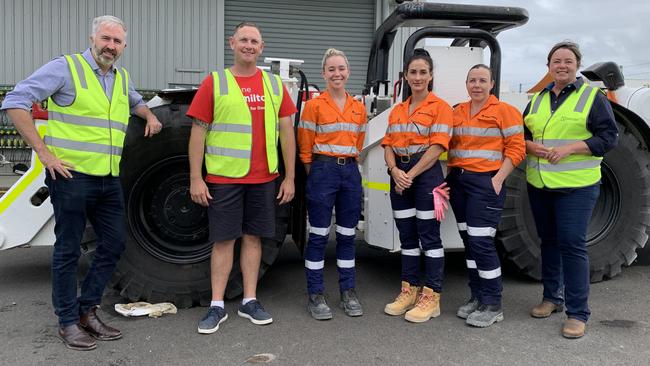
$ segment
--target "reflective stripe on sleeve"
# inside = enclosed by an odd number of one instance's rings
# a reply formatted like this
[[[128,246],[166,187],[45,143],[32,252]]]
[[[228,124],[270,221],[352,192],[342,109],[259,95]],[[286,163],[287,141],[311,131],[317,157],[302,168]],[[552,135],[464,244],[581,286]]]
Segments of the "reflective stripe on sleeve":
[[[504,137],[509,137],[514,135],[519,134],[524,132],[523,126],[517,125],[518,126],[514,126],[501,130],[501,131]]]
[[[313,131],[316,131],[316,123],[314,122],[301,120],[298,125],[298,128],[301,128]]]

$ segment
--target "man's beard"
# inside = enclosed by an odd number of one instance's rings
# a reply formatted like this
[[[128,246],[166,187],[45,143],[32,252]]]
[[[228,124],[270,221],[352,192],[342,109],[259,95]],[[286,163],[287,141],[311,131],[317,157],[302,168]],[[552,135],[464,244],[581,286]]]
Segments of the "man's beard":
[[[105,48],[100,50],[94,47],[93,48],[93,52],[95,56],[97,63],[101,66],[108,67],[113,65],[119,58],[119,57],[116,52]],[[104,56],[104,52],[108,52],[112,54],[114,59],[110,59]]]

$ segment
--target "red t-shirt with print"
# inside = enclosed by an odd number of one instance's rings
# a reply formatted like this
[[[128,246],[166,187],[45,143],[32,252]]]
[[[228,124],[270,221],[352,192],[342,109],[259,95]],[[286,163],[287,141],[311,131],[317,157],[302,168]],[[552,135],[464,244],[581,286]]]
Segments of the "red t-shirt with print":
[[[206,178],[207,183],[226,184],[230,183],[245,184],[256,184],[270,182],[279,175],[269,173],[265,140],[263,79],[259,68],[254,75],[245,77],[234,76],[248,104],[252,117],[252,150],[250,171],[246,176],[239,178],[232,178],[208,174]],[[187,116],[194,118],[209,124],[213,122],[214,101],[212,73],[205,78],[197,91],[187,112]],[[280,118],[290,116],[298,111],[288,93],[285,86],[282,101],[278,114]]]

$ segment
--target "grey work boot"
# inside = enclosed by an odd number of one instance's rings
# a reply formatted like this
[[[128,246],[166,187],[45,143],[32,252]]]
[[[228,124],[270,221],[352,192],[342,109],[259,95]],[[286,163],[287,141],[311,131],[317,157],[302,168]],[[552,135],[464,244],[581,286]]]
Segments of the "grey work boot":
[[[479,302],[477,298],[473,296],[467,301],[467,302],[459,307],[457,311],[457,316],[463,319],[467,319],[470,314],[477,310],[479,306]]]
[[[331,310],[326,301],[324,295],[320,294],[309,294],[309,299],[308,303],[307,308],[313,318],[317,320],[328,320],[332,318],[332,314]]]
[[[363,315],[363,310],[358,298],[355,290],[356,289],[352,288],[341,292],[341,299],[340,306],[344,311],[347,316],[355,317]]]
[[[500,305],[492,305],[480,304],[477,310],[467,316],[466,323],[472,326],[483,328],[490,326],[494,323],[499,322],[504,320],[502,309]]]

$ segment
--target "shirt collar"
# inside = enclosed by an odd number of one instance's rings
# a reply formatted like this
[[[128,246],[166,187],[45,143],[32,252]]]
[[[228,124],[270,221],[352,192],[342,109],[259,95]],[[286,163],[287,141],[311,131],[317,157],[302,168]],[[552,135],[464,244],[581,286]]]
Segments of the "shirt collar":
[[[414,112],[425,106],[438,101],[439,99],[433,92],[429,91],[425,99],[418,105],[414,111]],[[402,103],[403,108],[405,108],[407,116],[408,115],[409,115],[408,111],[412,101],[412,96],[409,96],[406,101]]]
[[[88,63],[92,69],[94,71],[97,73],[101,73],[101,70],[99,66],[91,53],[91,49],[89,48],[82,53],[82,55],[84,58]],[[114,64],[111,66],[111,70],[114,74],[117,70],[117,69]]]
[[[330,93],[326,90],[325,91],[320,94],[320,95],[324,97],[328,103],[329,103],[333,106],[336,106],[336,110],[339,110],[338,107],[332,97]],[[346,90],[346,100],[344,108],[344,110],[346,109],[352,98]]]
[[[573,83],[568,84],[565,88],[565,89],[569,88],[570,89],[576,90],[576,91],[580,89],[584,83],[584,79],[581,77],[577,77],[575,82]],[[545,87],[546,91],[550,91],[554,88],[555,82],[551,82]]]

